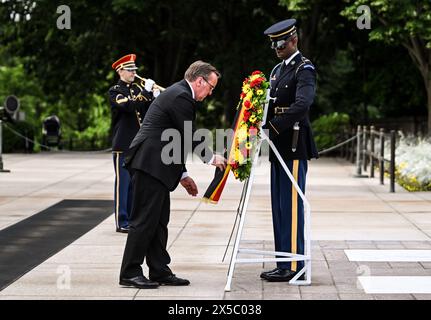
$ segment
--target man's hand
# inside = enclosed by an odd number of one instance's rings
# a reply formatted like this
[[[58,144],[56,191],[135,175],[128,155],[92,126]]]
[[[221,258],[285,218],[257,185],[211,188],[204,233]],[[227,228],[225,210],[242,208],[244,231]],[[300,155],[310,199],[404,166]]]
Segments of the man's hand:
[[[213,165],[217,167],[221,170],[223,171],[226,167],[227,160],[222,156],[220,155],[215,154],[214,157],[213,161],[212,161],[211,165]]]
[[[153,87],[155,83],[155,81],[151,79],[146,79],[145,82],[145,89],[147,92],[151,92],[153,89]]]
[[[190,195],[195,196],[198,194],[198,190],[196,185],[193,179],[192,178],[187,176],[188,177],[186,177],[180,181],[181,185],[183,186]]]

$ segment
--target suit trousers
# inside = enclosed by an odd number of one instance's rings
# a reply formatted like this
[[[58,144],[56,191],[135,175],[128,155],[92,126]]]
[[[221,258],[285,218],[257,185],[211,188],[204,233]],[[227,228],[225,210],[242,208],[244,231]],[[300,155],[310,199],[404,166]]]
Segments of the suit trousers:
[[[123,167],[124,161],[124,155],[122,152],[114,151],[113,154],[113,158],[115,174],[114,202],[115,223],[118,230],[121,227],[127,227],[129,223],[129,216],[131,211],[133,194],[131,179],[128,171]]]
[[[295,188],[278,160],[274,160],[271,164],[271,202],[272,208],[275,250],[281,252],[304,254],[304,207],[303,202]],[[286,160],[286,164],[304,194],[305,194],[306,176],[308,165],[308,160]],[[291,262],[277,262],[277,267],[283,269],[288,269],[294,271],[298,271],[304,267],[304,261],[293,261]]]
[[[145,259],[149,269],[149,279],[155,279],[162,278],[172,274],[172,272],[168,266],[171,260],[169,255],[166,249],[168,237],[168,225],[170,214],[170,193],[166,186],[150,175],[137,169],[133,174],[132,179],[134,194],[132,209],[129,222],[130,227],[124,252],[123,257],[120,275],[121,278],[130,278],[143,275],[141,266]]]

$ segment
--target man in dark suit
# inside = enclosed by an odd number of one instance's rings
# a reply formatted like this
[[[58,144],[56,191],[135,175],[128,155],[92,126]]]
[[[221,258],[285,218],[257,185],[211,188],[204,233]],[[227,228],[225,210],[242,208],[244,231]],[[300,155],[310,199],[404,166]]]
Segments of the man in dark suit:
[[[190,195],[196,196],[198,192],[196,185],[192,178],[188,176],[185,164],[188,152],[194,150],[202,141],[186,141],[191,139],[195,130],[193,123],[196,111],[197,101],[201,101],[211,94],[217,84],[220,74],[214,67],[207,63],[200,61],[196,61],[186,70],[185,79],[167,88],[151,105],[140,129],[130,146],[130,153],[126,157],[126,166],[131,171],[135,195],[130,220],[130,228],[124,252],[120,275],[120,285],[137,287],[142,289],[156,288],[160,285],[188,285],[190,281],[176,277],[168,266],[171,260],[166,248],[168,236],[168,225],[170,213],[170,194],[180,183]],[[169,142],[164,140],[164,132],[173,130],[178,133],[181,139],[177,149],[173,148],[174,154],[179,152],[180,156],[172,158],[167,150]],[[199,156],[205,162],[224,169],[226,164],[226,159],[219,155],[215,155],[206,147]],[[144,276],[141,266],[145,259],[149,269],[149,280]]]
[[[115,175],[114,202],[114,208],[116,228],[116,232],[127,233],[129,229],[129,217],[131,209],[132,197],[133,199],[131,180],[129,173],[123,166],[124,162],[124,152],[127,151],[129,146],[139,129],[143,118],[151,102],[160,92],[151,90],[155,82],[148,78],[144,87],[134,83],[137,68],[135,64],[136,54],[129,54],[112,63],[112,67],[118,74],[120,79],[117,84],[109,89],[109,98],[112,118],[111,122],[112,130],[112,147]]]
[[[277,57],[283,61],[273,69],[270,78],[270,94],[272,98],[268,111],[267,121],[263,128],[269,130],[269,137],[274,144],[304,194],[305,189],[308,160],[319,157],[314,141],[309,118],[309,111],[315,97],[316,77],[315,68],[311,61],[301,55],[297,47],[298,40],[295,23],[296,19],[288,19],[277,23],[270,27],[264,33],[270,37],[271,47],[276,50]],[[274,153],[270,151],[271,171],[271,197],[275,247],[275,251],[304,254],[304,210],[303,203],[292,183]],[[303,261],[293,261],[291,262],[278,262],[276,269],[261,273],[261,278],[271,281],[290,281],[304,266]]]

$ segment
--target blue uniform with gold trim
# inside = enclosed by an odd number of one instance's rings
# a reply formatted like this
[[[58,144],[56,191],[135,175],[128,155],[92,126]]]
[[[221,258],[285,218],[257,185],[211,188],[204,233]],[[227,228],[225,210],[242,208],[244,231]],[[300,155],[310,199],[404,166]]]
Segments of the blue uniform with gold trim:
[[[121,80],[119,80],[117,84],[109,89],[109,97],[111,108],[111,113],[112,117],[111,121],[112,129],[112,151],[124,151],[128,150],[129,146],[139,129],[146,112],[153,98],[152,94],[142,89],[136,84],[129,84]]]
[[[270,77],[270,96],[276,100],[271,100],[269,105],[266,125],[263,127],[269,130],[270,137],[280,153],[284,160],[318,158],[318,153],[314,140],[309,117],[310,107],[314,101],[316,85],[316,71],[314,65],[299,52],[281,72],[281,67],[284,61],[276,66],[273,70]],[[294,131],[294,124],[298,122],[299,128],[299,132],[297,142],[296,151],[292,151],[292,146]],[[272,162],[275,157],[271,152],[270,159]]]
[[[132,199],[132,190],[131,179],[128,171],[123,167],[124,161],[124,156],[123,152],[128,150],[131,142],[139,130],[142,121],[153,99],[152,93],[147,92],[137,84],[129,84],[119,79],[117,84],[109,89],[108,91],[111,108],[112,143],[112,147],[115,175],[114,200],[114,208],[117,231],[128,227],[128,218],[131,211]]]
[[[314,101],[316,86],[316,71],[314,65],[299,52],[286,64],[284,60],[274,68],[270,77],[270,95],[272,99],[269,105],[267,121],[263,128],[269,130],[269,136],[301,189],[305,195],[306,177],[309,159],[318,157],[317,149],[314,141],[309,118],[310,107]],[[275,251],[304,254],[304,207],[302,201],[276,156],[271,149],[270,153],[271,169],[271,198],[275,247]],[[284,270],[299,271],[304,265],[303,261],[294,261],[292,262],[277,262],[277,268]]]

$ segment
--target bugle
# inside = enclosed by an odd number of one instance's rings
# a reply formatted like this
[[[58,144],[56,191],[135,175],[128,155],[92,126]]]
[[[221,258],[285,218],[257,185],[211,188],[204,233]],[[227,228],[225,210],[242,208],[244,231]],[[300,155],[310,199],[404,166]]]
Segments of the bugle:
[[[163,91],[166,90],[165,88],[160,86],[156,84],[153,85],[153,90],[160,90],[161,93]],[[145,81],[148,80],[142,77],[137,74],[135,74],[136,77],[141,80],[141,86],[145,86]]]

